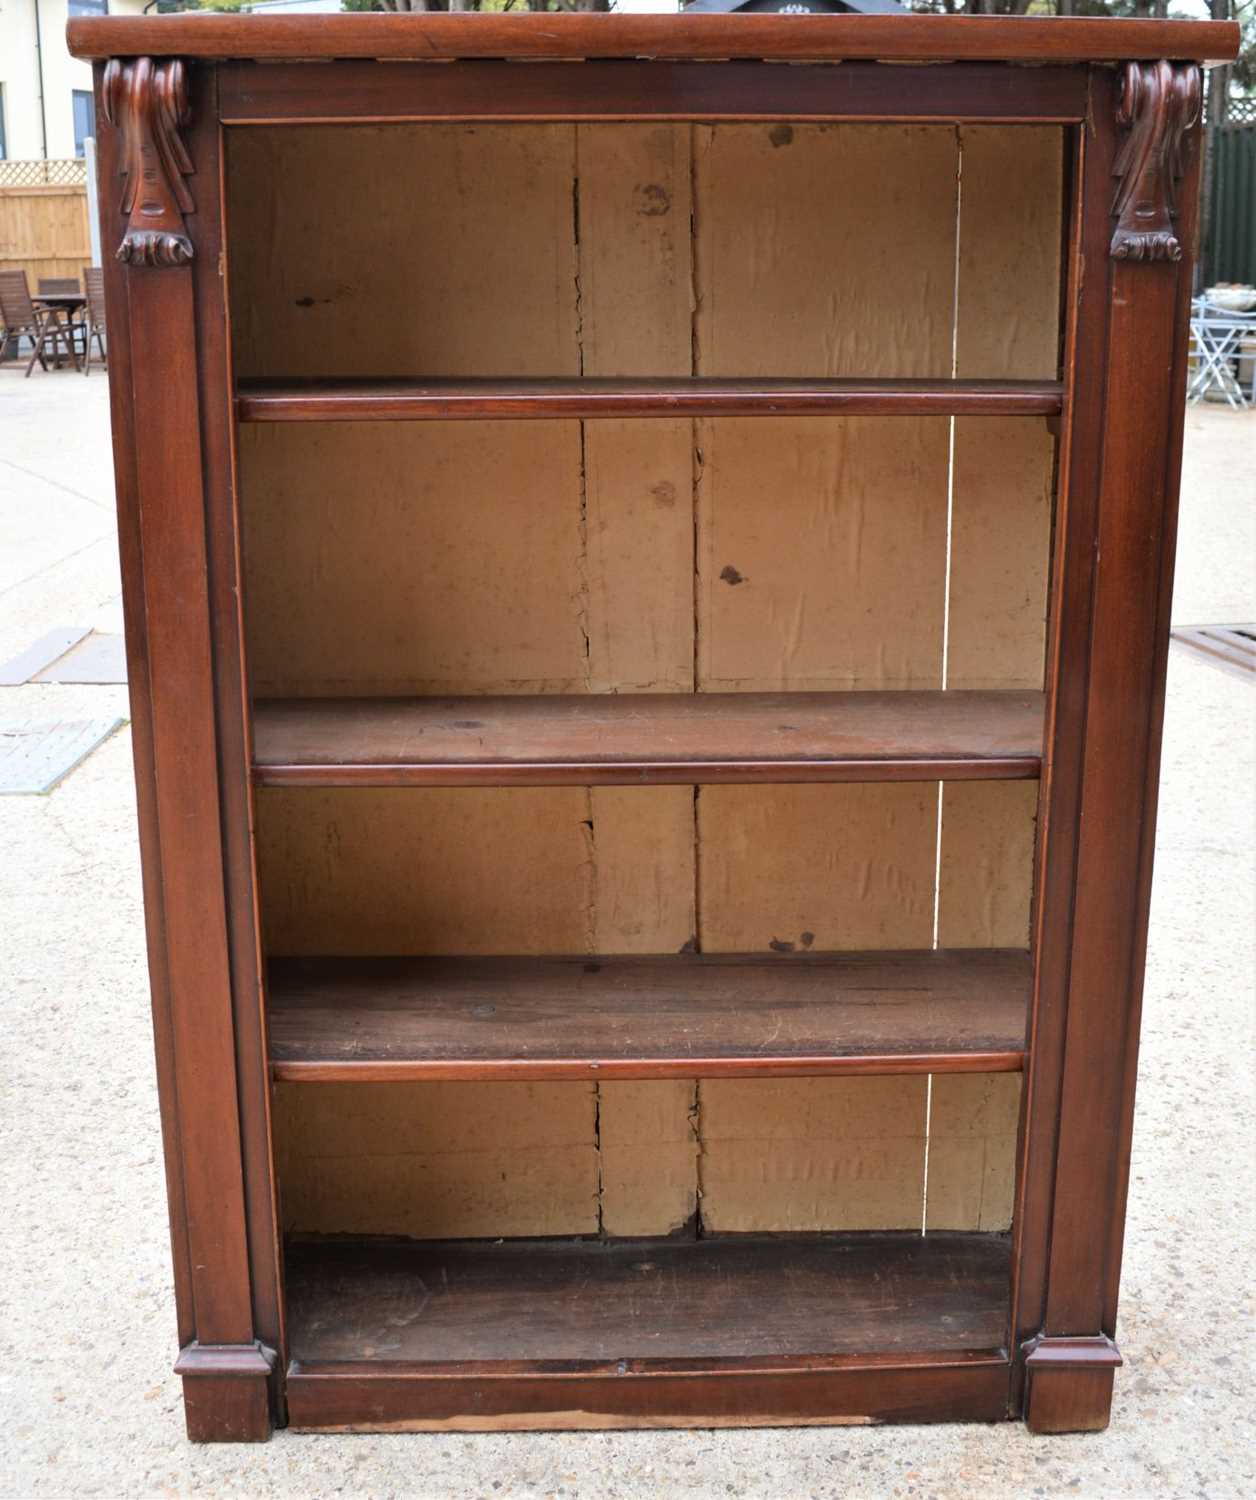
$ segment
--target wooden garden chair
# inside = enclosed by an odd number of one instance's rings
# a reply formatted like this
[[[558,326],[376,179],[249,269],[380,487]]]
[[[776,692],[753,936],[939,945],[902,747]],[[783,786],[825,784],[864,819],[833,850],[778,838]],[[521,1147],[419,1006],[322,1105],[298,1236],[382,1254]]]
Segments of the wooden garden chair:
[[[51,310],[41,309],[32,301],[25,270],[0,271],[0,320],[4,325],[3,339],[0,343],[0,361],[11,342],[26,336],[34,346],[24,374],[28,379],[36,360],[46,372],[45,347],[54,352],[62,342],[77,370],[78,360],[70,327]]]
[[[103,277],[103,271],[98,267],[86,267],[84,285],[86,295],[86,309],[84,323],[85,338],[84,343],[84,375],[90,375],[91,353],[91,340],[95,337],[102,364],[108,363],[105,339],[107,329]]]

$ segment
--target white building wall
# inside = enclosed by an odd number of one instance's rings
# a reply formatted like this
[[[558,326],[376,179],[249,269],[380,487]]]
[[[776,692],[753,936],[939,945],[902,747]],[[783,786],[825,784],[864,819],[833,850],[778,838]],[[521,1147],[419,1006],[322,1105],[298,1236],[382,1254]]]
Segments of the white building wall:
[[[75,155],[73,91],[93,89],[91,64],[70,57],[65,38],[68,0],[0,0],[0,87],[3,97],[6,154],[10,159],[69,158]],[[110,14],[141,14],[145,0],[109,0]],[[40,104],[40,51],[43,63],[44,114],[48,145],[45,153]]]

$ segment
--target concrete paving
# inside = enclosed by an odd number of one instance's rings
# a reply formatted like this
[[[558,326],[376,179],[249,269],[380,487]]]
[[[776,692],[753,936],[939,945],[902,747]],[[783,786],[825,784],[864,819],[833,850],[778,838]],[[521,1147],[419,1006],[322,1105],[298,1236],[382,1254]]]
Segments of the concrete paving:
[[[120,731],[49,795],[0,802],[0,972],[5,1048],[0,1147],[7,1221],[0,1239],[0,1497],[61,1497],[481,1497],[485,1500],[657,1497],[1061,1497],[1225,1499],[1256,1493],[1250,1288],[1254,1219],[1252,1039],[1256,906],[1256,688],[1174,650],[1171,654],[1163,786],[1120,1334],[1125,1359],[1110,1431],[1087,1437],[1031,1438],[1021,1426],[301,1438],[280,1433],[265,1447],[194,1448],[184,1441],[179,1384],[171,1374],[174,1328],[144,954],[129,737]],[[0,373],[0,661],[63,623],[117,630],[118,575],[111,520],[105,380]],[[1177,609],[1180,624],[1256,619],[1256,416],[1201,408],[1189,414]],[[35,685],[0,689],[0,716],[63,718],[126,713],[124,687]]]

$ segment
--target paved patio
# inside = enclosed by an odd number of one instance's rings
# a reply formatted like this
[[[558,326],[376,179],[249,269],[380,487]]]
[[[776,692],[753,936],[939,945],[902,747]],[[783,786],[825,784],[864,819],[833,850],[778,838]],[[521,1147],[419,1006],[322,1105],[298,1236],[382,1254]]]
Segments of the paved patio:
[[[1095,1437],[1031,1438],[1020,1426],[471,1436],[276,1437],[265,1447],[193,1448],[185,1442],[177,1379],[164,1195],[151,1050],[128,731],[115,732],[49,795],[0,798],[0,975],[6,1055],[0,1133],[8,1224],[1,1240],[0,1497],[254,1497],[657,1497],[1037,1497],[1230,1497],[1256,1493],[1249,1288],[1256,1231],[1252,1065],[1256,876],[1256,687],[1174,649],[1171,654],[1164,773],[1120,1337],[1124,1357],[1111,1430]],[[120,631],[105,378],[0,372],[0,662],[60,625]],[[1200,407],[1189,413],[1175,622],[1202,624],[1256,619],[1256,415]],[[0,720],[104,718],[127,713],[124,686],[45,683],[0,688]]]

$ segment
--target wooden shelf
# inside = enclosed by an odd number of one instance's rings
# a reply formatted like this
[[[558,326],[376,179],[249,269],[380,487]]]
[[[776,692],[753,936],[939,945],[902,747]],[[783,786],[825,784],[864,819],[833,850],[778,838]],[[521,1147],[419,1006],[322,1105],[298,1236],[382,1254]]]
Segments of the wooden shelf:
[[[353,15],[326,16],[313,26],[305,16],[257,16],[243,29],[233,16],[129,16],[71,19],[67,30],[72,55],[91,59],[140,55],[222,59],[334,59],[575,58],[836,60],[1086,62],[1155,58],[1182,58],[1228,62],[1237,55],[1238,24],[1151,19],[982,17],[954,16],[738,15],[733,23],[705,15],[556,15],[539,23],[526,14],[478,16],[469,25],[461,15]]]
[[[784,955],[340,958],[271,959],[268,969],[271,1068],[276,1079],[323,1083],[422,1080],[811,1076],[843,1074],[1016,1071],[1022,1068],[1031,973],[1029,955],[1016,949]]]
[[[621,1240],[538,1240],[411,1242],[293,1241],[287,1251],[289,1338],[293,1362],[385,1361],[430,1364],[451,1361],[687,1361],[852,1354],[995,1352],[1005,1343],[1009,1296],[1009,1243],[1005,1236],[976,1233],[861,1233]],[[728,1317],[728,1308],[753,1309],[753,1317]]]
[[[241,381],[237,393],[237,417],[246,422],[341,421],[635,417],[882,415],[1026,415],[1059,413],[1063,401],[1060,382],[1011,380],[760,379],[670,378],[609,379],[297,380]]]
[[[958,692],[676,694],[259,700],[255,706],[254,776],[263,785],[391,786],[777,783],[960,779],[1034,779],[1041,773],[1043,695],[1026,691]]]

